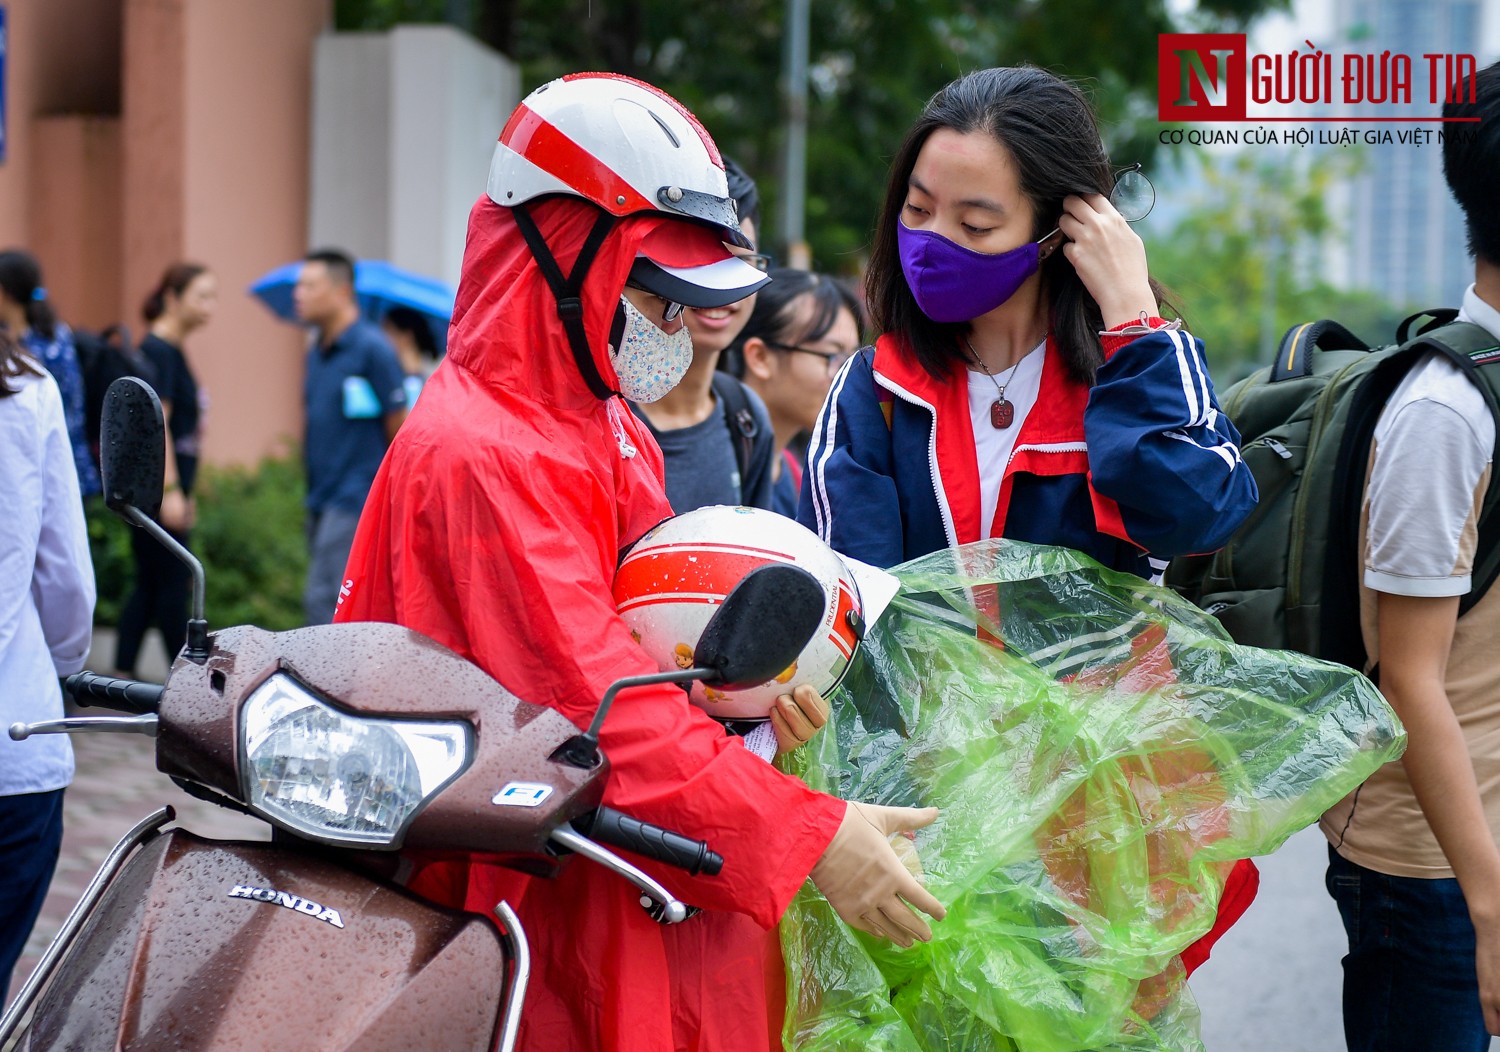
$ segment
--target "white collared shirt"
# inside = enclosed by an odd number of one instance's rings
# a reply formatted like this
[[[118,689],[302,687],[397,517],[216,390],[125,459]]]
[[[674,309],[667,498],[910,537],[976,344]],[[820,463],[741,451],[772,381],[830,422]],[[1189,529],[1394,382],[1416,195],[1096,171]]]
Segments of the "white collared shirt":
[[[43,792],[66,787],[73,774],[73,753],[66,735],[43,735],[16,743],[2,730],[14,722],[61,718],[64,712],[58,678],[81,670],[90,646],[95,585],[77,475],[58,389],[50,374],[7,377],[6,384],[18,393],[0,399],[0,580],[0,795]]]

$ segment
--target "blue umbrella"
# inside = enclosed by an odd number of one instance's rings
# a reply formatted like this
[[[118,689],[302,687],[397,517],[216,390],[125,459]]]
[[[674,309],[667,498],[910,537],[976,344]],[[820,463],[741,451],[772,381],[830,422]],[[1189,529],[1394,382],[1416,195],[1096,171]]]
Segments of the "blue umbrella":
[[[377,323],[390,307],[402,306],[411,308],[425,315],[440,353],[445,350],[447,331],[454,305],[455,291],[447,283],[405,270],[383,261],[359,261],[355,268],[355,290],[363,316]],[[278,316],[289,321],[297,321],[293,301],[293,291],[303,263],[295,262],[276,268],[255,281],[248,289]]]

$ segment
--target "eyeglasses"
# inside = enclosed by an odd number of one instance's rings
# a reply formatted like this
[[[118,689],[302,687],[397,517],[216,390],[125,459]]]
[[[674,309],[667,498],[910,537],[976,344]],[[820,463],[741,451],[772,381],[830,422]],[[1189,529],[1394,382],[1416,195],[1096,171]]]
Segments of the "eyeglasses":
[[[1142,163],[1138,163],[1116,170],[1114,184],[1109,197],[1109,202],[1128,223],[1136,223],[1147,217],[1154,207],[1155,197],[1154,187],[1142,171]],[[1060,232],[1055,228],[1049,234],[1038,240],[1038,244],[1046,241]]]
[[[662,317],[663,321],[667,323],[674,321],[681,316],[685,308],[683,304],[672,301],[637,283],[627,281],[627,287],[643,292],[659,300],[665,305]]]
[[[768,254],[749,252],[734,252],[737,258],[764,273],[769,271],[774,263],[774,257]]]
[[[784,352],[809,354],[823,359],[828,377],[833,379],[842,367],[856,352],[852,350],[845,352],[827,352],[800,346],[785,344],[769,340],[764,340],[767,346]]]
[[[1115,182],[1109,198],[1110,202],[1127,222],[1135,223],[1147,217],[1154,207],[1155,193],[1152,183],[1142,172],[1142,164],[1138,162],[1115,172]]]

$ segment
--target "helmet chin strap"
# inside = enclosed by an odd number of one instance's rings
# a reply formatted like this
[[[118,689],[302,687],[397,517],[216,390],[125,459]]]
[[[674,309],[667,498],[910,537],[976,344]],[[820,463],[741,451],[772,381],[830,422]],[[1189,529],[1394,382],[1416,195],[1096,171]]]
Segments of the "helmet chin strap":
[[[605,383],[589,347],[583,321],[582,288],[589,269],[603,242],[615,224],[615,218],[601,209],[575,261],[571,274],[565,277],[525,204],[511,207],[520,231],[550,287],[556,301],[558,318],[562,321],[579,372],[592,393],[603,401],[619,394]]]

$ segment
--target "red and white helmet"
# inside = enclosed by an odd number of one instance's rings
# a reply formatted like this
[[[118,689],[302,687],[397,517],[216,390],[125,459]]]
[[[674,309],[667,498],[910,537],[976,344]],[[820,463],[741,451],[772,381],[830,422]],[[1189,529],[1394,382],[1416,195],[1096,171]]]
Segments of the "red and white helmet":
[[[679,515],[654,528],[631,547],[617,571],[614,593],[618,611],[642,647],[654,657],[662,671],[691,668],[694,648],[716,607],[745,575],[763,564],[792,563],[810,572],[820,583],[827,599],[819,630],[790,667],[770,681],[744,690],[725,692],[695,682],[690,699],[716,718],[731,720],[766,719],[776,698],[805,683],[825,695],[835,687],[851,664],[867,625],[875,621],[896,591],[895,579],[882,571],[842,558],[805,527],[774,512],[744,507],[712,506]]]
[[[502,130],[492,159],[487,186],[488,196],[499,205],[516,206],[546,195],[579,196],[616,217],[652,211],[708,225],[718,236],[705,247],[680,238],[660,237],[642,247],[644,288],[690,306],[712,307],[738,301],[768,282],[764,274],[729,254],[718,242],[753,248],[743,234],[719,150],[700,122],[674,98],[649,84],[613,73],[576,73],[545,83],[521,101]]]

